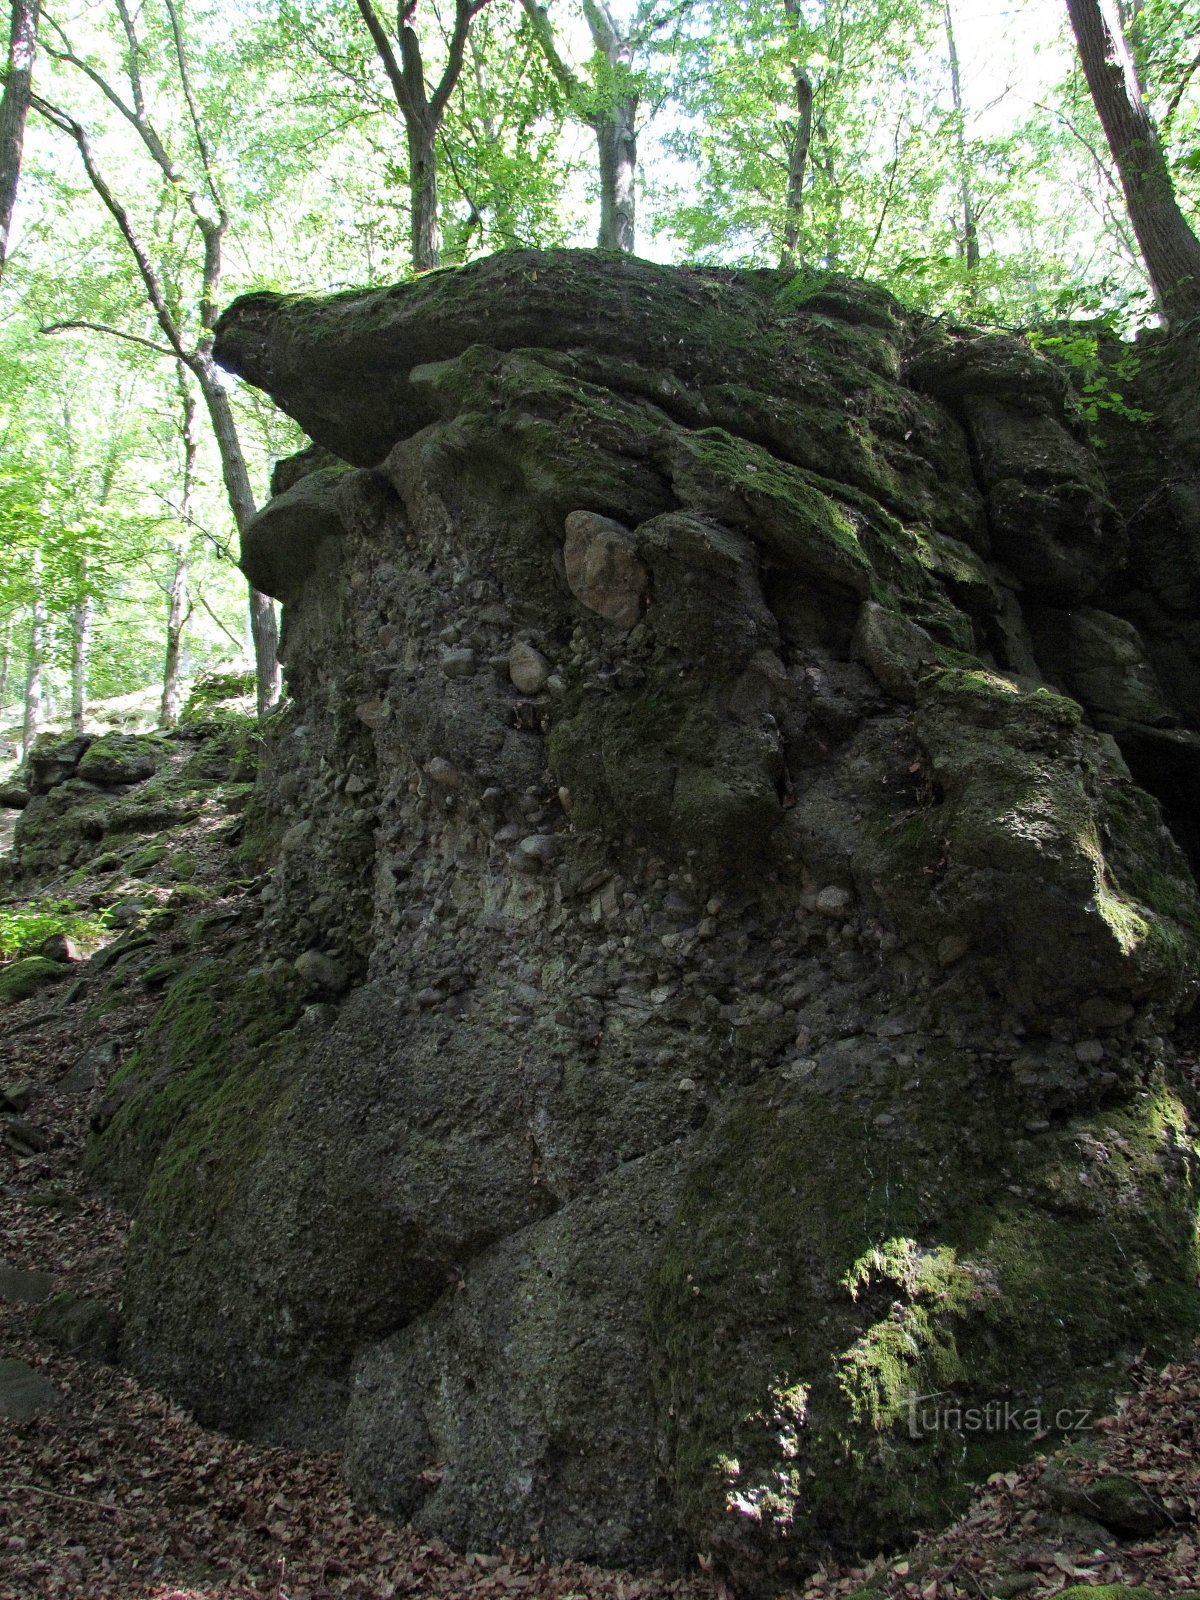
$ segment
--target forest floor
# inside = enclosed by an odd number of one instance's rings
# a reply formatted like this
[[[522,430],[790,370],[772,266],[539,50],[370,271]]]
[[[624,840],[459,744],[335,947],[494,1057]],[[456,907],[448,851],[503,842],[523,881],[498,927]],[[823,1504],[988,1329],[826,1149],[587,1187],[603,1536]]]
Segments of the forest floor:
[[[523,1553],[459,1554],[355,1508],[341,1481],[338,1459],[232,1440],[204,1429],[172,1402],[107,1362],[82,1355],[37,1329],[59,1293],[91,1308],[118,1307],[128,1217],[90,1187],[80,1166],[90,1120],[105,1077],[88,1064],[115,1060],[132,1047],[159,1004],[148,967],[140,978],[135,960],[119,1006],[88,1018],[76,984],[60,985],[0,1010],[0,1357],[24,1363],[57,1391],[47,1408],[0,1431],[0,1600],[85,1596],[90,1600],[224,1600],[252,1596],[299,1600],[333,1597],[455,1596],[473,1600],[518,1596],[541,1600],[728,1600],[727,1587],[698,1560],[695,1576],[638,1575],[546,1563]],[[1200,1355],[1166,1368],[1134,1367],[1126,1401],[1090,1434],[1090,1449],[1066,1465],[1044,1455],[981,1486],[967,1514],[948,1531],[904,1555],[816,1573],[798,1593],[805,1600],[833,1600],[869,1585],[871,1595],[924,1600],[996,1600],[1057,1594],[1072,1584],[1143,1584],[1152,1594],[1177,1595],[1200,1588]],[[1137,1502],[1122,1534],[1088,1492],[1119,1473]],[[196,831],[198,877],[219,897],[230,866],[215,836]],[[143,882],[135,888],[143,902],[171,893]]]

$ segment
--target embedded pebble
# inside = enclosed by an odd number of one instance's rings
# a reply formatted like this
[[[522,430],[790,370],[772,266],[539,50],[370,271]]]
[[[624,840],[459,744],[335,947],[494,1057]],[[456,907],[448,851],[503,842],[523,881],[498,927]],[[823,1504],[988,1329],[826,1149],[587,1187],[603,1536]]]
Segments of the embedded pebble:
[[[544,688],[550,676],[551,668],[545,657],[528,642],[520,641],[513,645],[507,660],[508,674],[513,685],[521,694],[536,695]]]

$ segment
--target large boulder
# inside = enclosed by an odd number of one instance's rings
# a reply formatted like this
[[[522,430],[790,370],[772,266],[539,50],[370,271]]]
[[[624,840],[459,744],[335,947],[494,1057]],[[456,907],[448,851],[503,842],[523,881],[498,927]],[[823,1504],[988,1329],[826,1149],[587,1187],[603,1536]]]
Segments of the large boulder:
[[[1197,994],[1200,905],[1185,856],[1099,718],[1136,643],[1104,583],[1122,556],[1106,482],[1056,370],[1018,341],[921,322],[878,291],[839,279],[668,269],[586,252],[518,253],[328,303],[256,294],[221,318],[217,355],[292,411],[328,452],[297,461],[255,528],[252,571],[282,595],[291,708],[267,730],[253,824],[274,862],[262,899],[274,947],[260,970],[216,963],[171,984],[155,1027],[115,1084],[90,1167],[136,1209],[122,1330],[124,1357],[211,1422],[277,1439],[342,1445],[359,1495],[426,1531],[474,1547],[522,1543],[558,1556],[648,1563],[709,1553],[744,1586],[787,1584],[832,1550],[882,1548],[953,1506],[967,1479],[1036,1446],[1039,1419],[1087,1412],[1112,1390],[1131,1351],[1167,1348],[1198,1325],[1192,1135],[1167,1036]],[[1004,1434],[963,1421],[996,1404],[1019,1420]],[[1091,664],[1037,653],[1078,634]],[[1160,670],[1157,685],[1185,734],[1193,727]],[[1050,624],[1088,599],[1076,634]]]

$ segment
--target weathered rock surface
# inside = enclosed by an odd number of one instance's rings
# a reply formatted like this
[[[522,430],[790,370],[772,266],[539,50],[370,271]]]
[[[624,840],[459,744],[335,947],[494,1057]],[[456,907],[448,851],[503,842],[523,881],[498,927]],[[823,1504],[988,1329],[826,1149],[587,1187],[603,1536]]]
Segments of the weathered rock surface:
[[[290,710],[271,722],[251,825],[275,851],[262,899],[275,943],[265,966],[208,960],[170,982],[152,1034],[116,1076],[91,1167],[138,1210],[124,1300],[124,1355],[218,1424],[298,1440],[340,1441],[362,1495],[421,1528],[472,1545],[537,1544],[556,1557],[682,1562],[707,1551],[745,1586],[786,1584],[828,1549],[877,1546],[946,1511],[963,1480],[1019,1441],[913,1424],[914,1397],[950,1393],[965,1405],[1089,1406],[1116,1382],[1124,1355],[1197,1326],[1192,1127],[1164,1039],[1196,997],[1200,903],[1180,847],[1126,738],[1194,738],[1197,643],[1184,614],[1198,581],[1152,551],[1150,533],[1117,517],[1130,486],[1108,479],[1074,419],[1061,373],[1017,341],[910,318],[879,291],[841,281],[667,269],[580,252],[522,253],[329,303],[252,296],[222,318],[218,355],[271,392],[324,446],[283,473],[247,545],[254,578],[283,596]],[[1192,551],[1184,498],[1154,525],[1155,550]],[[1168,647],[1149,638],[1142,620],[1171,610]]]

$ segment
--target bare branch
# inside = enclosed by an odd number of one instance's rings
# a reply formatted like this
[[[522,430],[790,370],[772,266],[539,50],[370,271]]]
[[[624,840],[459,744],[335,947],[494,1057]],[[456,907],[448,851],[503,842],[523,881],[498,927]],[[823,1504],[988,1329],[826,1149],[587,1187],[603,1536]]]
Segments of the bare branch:
[[[39,328],[39,334],[46,335],[75,331],[87,331],[105,334],[150,350],[156,354],[175,360],[180,359],[175,349],[133,333],[104,324],[81,319],[46,324]]]
[[[1200,68],[1200,51],[1186,69],[1165,111],[1162,122],[1162,132],[1165,136],[1192,78]]]
[[[430,114],[435,123],[440,123],[442,115],[460,75],[463,63],[463,56],[471,21],[489,0],[456,0],[455,25],[448,47],[447,63],[441,79],[430,102]]]
[[[78,148],[85,170],[94,190],[116,223],[129,251],[133,256],[152,308],[173,354],[191,366],[195,362],[194,354],[185,349],[178,325],[171,316],[163,290],[148,256],[134,230],[128,214],[111,191],[95,163],[86,134],[81,124],[57,107],[35,95],[31,99],[31,105],[54,126],[71,137]]]
[[[397,59],[390,40],[376,12],[371,0],[356,0],[357,4],[391,84],[398,105],[405,118],[417,117],[418,112],[410,98],[406,76]],[[401,22],[402,30],[408,23],[404,17]]]
[[[177,7],[173,0],[165,0],[180,74],[180,80],[187,105],[206,183],[220,220],[223,225],[225,217],[225,208],[216,182],[211,152],[202,125],[197,104],[193,93],[187,59],[185,42]]]

